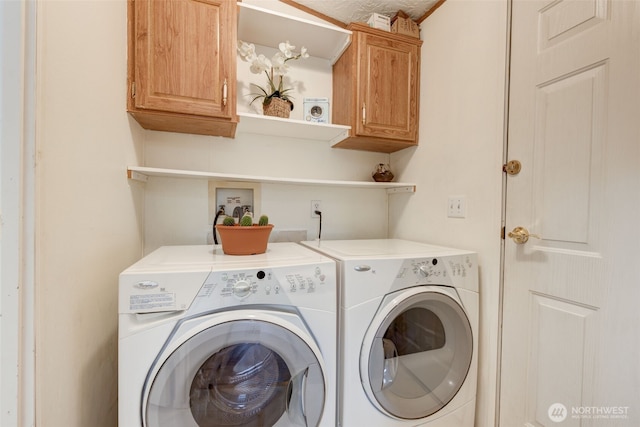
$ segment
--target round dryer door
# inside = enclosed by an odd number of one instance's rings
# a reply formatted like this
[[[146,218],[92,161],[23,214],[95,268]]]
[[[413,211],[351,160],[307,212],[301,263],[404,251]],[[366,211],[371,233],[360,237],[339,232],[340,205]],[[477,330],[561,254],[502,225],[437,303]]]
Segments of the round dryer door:
[[[143,416],[146,427],[204,427],[241,426],[245,427],[294,426],[316,426],[322,414],[325,397],[325,383],[322,367],[311,346],[289,328],[267,321],[246,318],[217,324],[195,334],[176,348],[164,361],[156,373],[150,386]]]
[[[471,364],[473,348],[472,333],[469,321],[461,305],[454,299],[455,294],[448,295],[434,287],[420,287],[390,294],[385,299],[365,336],[361,357],[361,374],[369,399],[383,412],[400,419],[418,419],[426,417],[440,410],[451,401],[463,384]]]

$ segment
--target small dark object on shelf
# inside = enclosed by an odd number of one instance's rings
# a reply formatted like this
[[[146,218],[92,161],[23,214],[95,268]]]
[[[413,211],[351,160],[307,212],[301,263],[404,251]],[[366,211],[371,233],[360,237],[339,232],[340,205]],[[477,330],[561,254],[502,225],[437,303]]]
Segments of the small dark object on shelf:
[[[388,165],[381,163],[377,165],[377,166],[372,175],[373,179],[377,182],[389,182],[393,180],[394,176],[390,170]]]

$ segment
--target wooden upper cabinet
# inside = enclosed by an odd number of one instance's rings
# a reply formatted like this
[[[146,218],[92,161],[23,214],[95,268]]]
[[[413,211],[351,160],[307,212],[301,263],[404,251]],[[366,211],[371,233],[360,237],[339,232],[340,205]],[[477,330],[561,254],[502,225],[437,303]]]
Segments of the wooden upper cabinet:
[[[333,67],[333,94],[332,123],[352,126],[349,137],[334,146],[334,147],[391,153],[418,144],[420,49],[423,42],[419,39],[371,28],[363,24],[353,23],[347,28],[353,32],[351,45]]]
[[[237,8],[235,0],[129,0],[129,57],[128,74],[129,92],[127,108],[130,113],[144,128],[157,130],[234,137],[238,119],[236,113],[236,66]]]

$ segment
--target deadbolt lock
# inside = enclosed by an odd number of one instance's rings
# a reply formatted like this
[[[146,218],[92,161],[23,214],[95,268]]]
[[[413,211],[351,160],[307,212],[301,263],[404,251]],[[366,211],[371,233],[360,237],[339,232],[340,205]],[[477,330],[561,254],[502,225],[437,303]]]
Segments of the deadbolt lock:
[[[522,163],[517,160],[512,160],[503,165],[503,171],[507,173],[509,175],[516,175],[520,172],[522,168]]]

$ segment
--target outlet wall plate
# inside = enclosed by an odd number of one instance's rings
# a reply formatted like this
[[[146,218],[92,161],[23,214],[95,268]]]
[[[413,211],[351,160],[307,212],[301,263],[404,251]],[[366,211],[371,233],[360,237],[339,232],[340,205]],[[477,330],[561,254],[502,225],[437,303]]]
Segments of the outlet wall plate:
[[[320,215],[316,214],[315,212],[316,210],[322,212],[321,201],[319,200],[312,200],[311,202],[310,209],[310,213],[312,218],[319,218]]]

